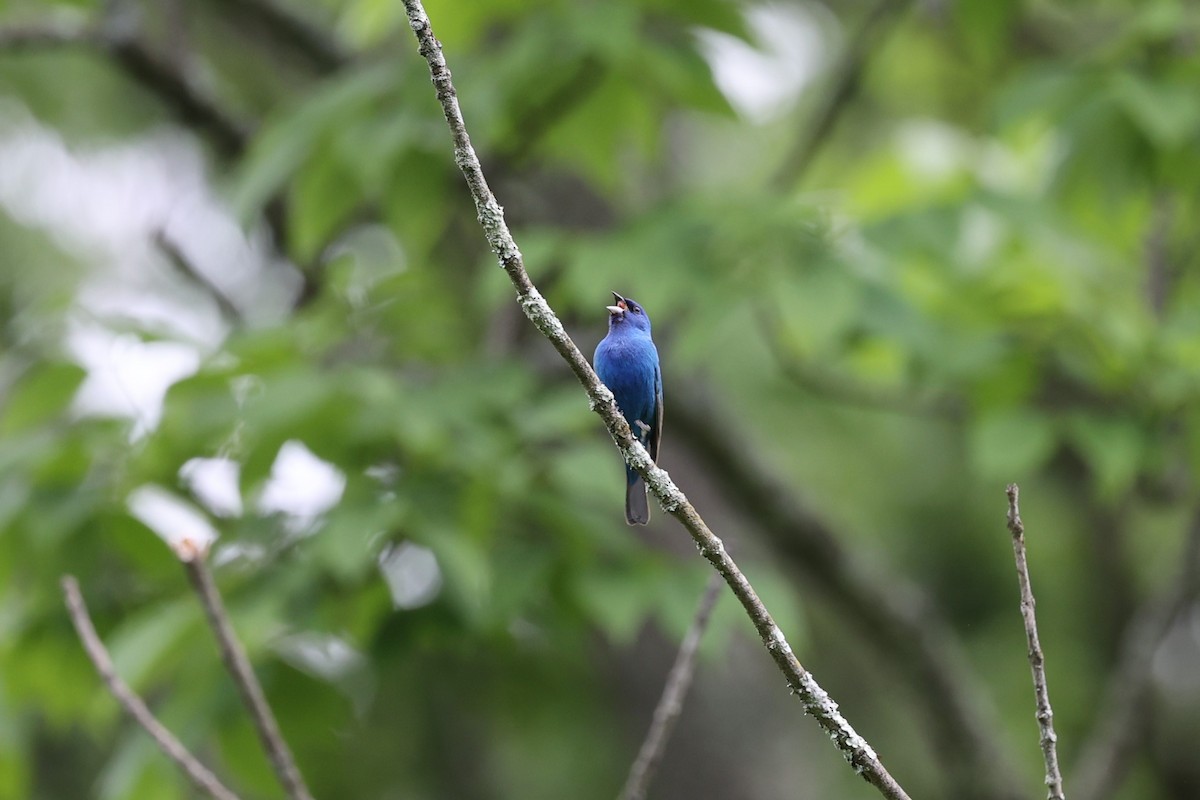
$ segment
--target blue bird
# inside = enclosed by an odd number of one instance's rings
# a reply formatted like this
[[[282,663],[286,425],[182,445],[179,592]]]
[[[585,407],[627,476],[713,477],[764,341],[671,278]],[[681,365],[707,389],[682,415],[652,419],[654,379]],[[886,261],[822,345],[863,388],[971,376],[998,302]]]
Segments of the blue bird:
[[[598,345],[594,357],[594,367],[602,382],[613,392],[617,404],[635,436],[647,449],[652,459],[657,460],[663,421],[663,390],[658,353],[651,337],[651,323],[643,308],[636,302],[613,292],[616,305],[606,306],[609,313],[608,334]],[[627,484],[625,510],[628,525],[645,525],[649,519],[646,487],[641,477],[626,465]]]

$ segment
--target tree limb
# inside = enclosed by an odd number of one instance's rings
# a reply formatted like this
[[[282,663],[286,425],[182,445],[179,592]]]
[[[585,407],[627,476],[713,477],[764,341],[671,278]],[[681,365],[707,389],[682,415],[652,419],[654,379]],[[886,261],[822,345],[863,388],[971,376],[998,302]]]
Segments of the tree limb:
[[[291,800],[313,800],[283,736],[243,648],[237,638],[207,564],[207,553],[185,541],[176,551],[205,612],[206,618],[217,640],[222,660],[231,676],[250,715],[268,758],[282,786]]]
[[[709,579],[689,628],[684,638],[668,676],[663,693],[654,711],[651,725],[632,767],[618,800],[643,800],[663,755],[667,743],[683,707],[683,703],[693,678],[696,656],[700,642],[719,596],[721,580],[719,575],[713,574]]]
[[[524,160],[555,124],[580,105],[603,83],[607,71],[605,63],[593,54],[588,54],[579,59],[566,76],[558,80],[544,96],[529,99],[516,109],[511,125],[510,142],[491,155],[496,158],[502,170],[507,163],[514,165]]]
[[[194,757],[176,737],[157,720],[141,698],[117,675],[110,656],[99,637],[91,620],[77,581],[72,575],[62,576],[61,584],[68,613],[87,655],[109,691],[129,716],[145,730],[163,752],[185,775],[198,790],[217,800],[238,800],[237,796],[222,784],[217,777]]]
[[[431,77],[453,140],[455,161],[463,174],[474,201],[481,226],[492,249],[515,288],[524,313],[564,359],[587,392],[591,407],[603,420],[627,463],[642,476],[665,510],[683,524],[706,559],[721,574],[742,605],[793,692],[800,696],[807,712],[815,718],[853,768],[886,797],[896,800],[909,797],[884,767],[872,748],[845,720],[834,703],[795,656],[784,635],[718,537],[710,529],[666,472],[655,465],[644,448],[634,439],[609,390],[600,382],[593,369],[563,328],[562,323],[532,283],[524,267],[522,256],[505,222],[502,210],[487,184],[464,123],[449,70],[420,0],[403,0],[420,52],[429,66]]]
[[[931,598],[918,586],[900,576],[870,565],[795,497],[795,492],[752,456],[737,420],[712,403],[702,388],[694,384],[672,394],[672,424],[680,430],[694,460],[709,472],[727,502],[754,524],[777,551],[805,576],[805,585],[816,586],[864,631],[870,643],[887,656],[886,662],[907,673],[909,685],[922,697],[921,707],[928,709],[936,751],[947,755],[943,762],[948,782],[957,796],[990,800],[1019,800],[1024,796],[1014,790],[1014,770],[982,698],[982,691],[973,684],[967,663]]]
[[[205,91],[191,73],[157,54],[139,36],[116,23],[87,26],[71,26],[59,24],[27,25],[0,29],[0,50],[17,51],[58,47],[84,47],[106,54],[129,77],[157,97],[182,124],[204,131],[224,158],[234,158],[243,151],[250,136],[250,128],[228,113],[218,100]]]
[[[772,183],[775,189],[785,191],[793,189],[801,182],[820,147],[833,129],[841,113],[857,93],[867,62],[894,23],[899,19],[912,0],[878,0],[843,51],[833,72],[833,78],[820,107],[813,119],[797,139],[774,176]]]
[[[155,245],[180,275],[197,286],[213,299],[221,314],[230,325],[238,326],[244,321],[242,312],[226,293],[188,259],[174,240],[169,237],[164,229],[158,229],[152,237]]]
[[[1174,220],[1175,203],[1172,194],[1160,188],[1153,196],[1150,223],[1143,241],[1144,257],[1146,272],[1144,280],[1147,303],[1157,320],[1162,320],[1166,310],[1175,276],[1171,256],[1171,230]]]
[[[141,38],[134,36],[105,35],[100,42],[116,63],[131,78],[156,96],[181,123],[205,131],[223,158],[233,159],[243,152],[251,135],[250,128],[227,113],[219,101],[209,95],[187,70],[179,69],[167,59],[154,52]]]
[[[1045,662],[1038,635],[1035,611],[1035,601],[1032,591],[1027,563],[1024,536],[1024,527],[1019,514],[1019,487],[1014,483],[1007,486],[1008,508],[1007,524],[1012,540],[1020,590],[1020,603],[1028,645],[1028,655],[1033,676],[1041,745],[1046,769],[1045,782],[1048,788],[1048,800],[1065,800],[1062,775],[1059,768],[1056,748],[1057,738],[1053,725],[1053,712],[1050,704],[1044,666]]]
[[[246,23],[254,26],[255,33],[278,42],[308,62],[317,73],[326,74],[334,72],[348,64],[352,59],[352,55],[346,51],[341,43],[319,27],[276,0],[221,0],[228,12],[242,16]]]

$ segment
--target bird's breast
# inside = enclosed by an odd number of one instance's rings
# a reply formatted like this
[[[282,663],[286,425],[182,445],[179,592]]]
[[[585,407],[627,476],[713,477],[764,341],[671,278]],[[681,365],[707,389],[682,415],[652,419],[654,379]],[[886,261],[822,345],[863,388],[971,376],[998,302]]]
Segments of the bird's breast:
[[[657,351],[652,341],[646,336],[609,336],[600,343],[596,353],[595,364],[598,375],[605,384],[616,395],[618,402],[626,412],[632,411],[639,416],[646,411],[643,407],[654,403],[658,364]]]

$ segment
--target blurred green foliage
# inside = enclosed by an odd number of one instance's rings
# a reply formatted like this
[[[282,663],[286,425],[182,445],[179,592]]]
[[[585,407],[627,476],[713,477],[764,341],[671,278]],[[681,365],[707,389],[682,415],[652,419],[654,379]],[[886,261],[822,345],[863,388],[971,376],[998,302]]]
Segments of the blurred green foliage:
[[[134,37],[251,134],[243,152],[209,151],[206,175],[253,242],[267,236],[304,279],[228,294],[240,316],[203,344],[137,315],[89,308],[84,290],[119,290],[137,264],[173,279],[176,299],[217,312],[208,287],[179,279],[165,259],[96,251],[39,220],[11,190],[0,200],[0,799],[186,797],[185,783],[103,692],[64,615],[57,577],[76,573],[121,673],[190,747],[248,798],[279,795],[173,555],[129,506],[138,487],[166,488],[220,530],[216,569],[232,615],[315,794],[329,798],[613,797],[706,575],[682,533],[661,516],[645,537],[620,525],[620,466],[577,385],[523,320],[483,241],[401,4],[393,1],[117,3],[117,23],[99,2],[5,2],[0,19],[14,31],[44,24]],[[650,309],[667,366],[665,465],[733,547],[800,654],[915,797],[957,796],[911,728],[918,709],[897,710],[889,660],[846,641],[844,610],[814,598],[748,516],[730,511],[721,468],[698,460],[671,427],[671,405],[701,386],[729,413],[712,423],[761,458],[867,562],[888,564],[926,587],[964,645],[1031,796],[1041,781],[1032,702],[1003,519],[1005,483],[1019,480],[1064,763],[1074,763],[1133,609],[1174,579],[1200,464],[1200,265],[1196,257],[1200,195],[1200,11],[1182,0],[915,3],[866,56],[861,80],[804,176],[776,172],[836,79],[833,57],[870,10],[862,2],[780,3],[767,9],[806,15],[824,49],[825,67],[764,121],[740,116],[717,88],[699,29],[758,45],[748,3],[720,0],[428,2],[427,8],[445,48],[472,136],[538,285],[586,352],[602,334],[607,290],[628,292]],[[730,601],[707,638],[700,688],[659,784],[658,796],[871,797],[782,688]],[[103,46],[4,41],[0,62],[5,137],[24,114],[82,154],[145,141],[166,126],[190,129],[208,147],[205,128]],[[168,389],[157,423],[78,410],[88,372],[70,337],[81,321],[137,338],[194,345],[200,367]],[[1119,799],[1197,796],[1200,776],[1171,743],[1200,716],[1200,691],[1160,681],[1153,720]],[[339,501],[310,520],[261,505],[282,447],[296,441],[345,478]],[[398,607],[379,563],[405,542],[432,552],[441,583],[416,607]],[[185,477],[197,457],[236,462],[240,513],[212,507]],[[258,308],[268,289],[286,295],[286,311]],[[231,259],[210,282],[239,286]]]

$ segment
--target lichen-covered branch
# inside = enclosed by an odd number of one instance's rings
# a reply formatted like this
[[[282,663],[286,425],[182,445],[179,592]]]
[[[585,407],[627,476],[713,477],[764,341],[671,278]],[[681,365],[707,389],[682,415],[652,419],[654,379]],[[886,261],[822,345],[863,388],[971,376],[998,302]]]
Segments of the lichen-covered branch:
[[[1020,589],[1020,604],[1028,645],[1028,654],[1034,681],[1037,715],[1040,732],[1040,742],[1046,769],[1045,781],[1048,788],[1048,800],[1064,800],[1062,775],[1058,763],[1056,746],[1057,740],[1053,725],[1053,713],[1049,699],[1044,664],[1044,657],[1038,636],[1035,612],[1035,601],[1031,588],[1025,549],[1024,529],[1019,510],[1019,486],[1011,483],[1007,488],[1008,506],[1007,525],[1012,538],[1015,559]]]
[[[739,419],[715,403],[701,384],[689,384],[672,392],[671,419],[691,458],[706,471],[728,504],[743,515],[802,577],[802,586],[822,594],[856,625],[885,660],[888,668],[901,672],[924,707],[934,750],[941,755],[941,767],[947,790],[966,800],[1020,800],[1025,796],[1017,790],[1011,755],[997,732],[999,726],[957,640],[933,599],[920,587],[902,575],[887,571],[844,543],[841,536],[807,506],[799,495],[755,455]]]
[[[726,551],[723,542],[714,534],[666,472],[655,465],[644,448],[633,437],[610,392],[600,381],[589,363],[565,331],[562,324],[529,279],[520,252],[504,220],[502,210],[488,186],[469,138],[448,67],[420,0],[405,0],[404,4],[421,53],[429,67],[435,91],[452,135],[455,161],[464,175],[489,245],[514,286],[524,313],[560,354],[583,385],[593,409],[604,422],[627,463],[642,476],[667,513],[679,520],[691,535],[703,557],[722,575],[754,624],[765,646],[795,694],[827,733],[850,765],[885,797],[898,800],[909,796],[882,765],[876,753],[842,716],[838,708],[797,659],[785,637],[743,573]]]

